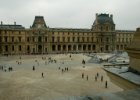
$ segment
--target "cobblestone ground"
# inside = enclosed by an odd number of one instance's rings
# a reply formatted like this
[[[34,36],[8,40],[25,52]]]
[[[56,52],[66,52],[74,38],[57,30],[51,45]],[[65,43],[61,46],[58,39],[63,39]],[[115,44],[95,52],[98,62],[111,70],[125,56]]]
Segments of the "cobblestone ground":
[[[88,57],[82,54],[71,54],[71,58],[70,59],[70,54],[66,55],[59,54],[59,55],[34,55],[26,56],[28,55],[21,56],[21,60],[19,56],[13,56],[5,57],[1,56],[0,59],[0,63],[4,68],[5,69],[0,69],[0,100],[53,100],[59,98],[70,96],[83,96],[101,93],[108,92],[115,92],[122,91],[122,89],[110,82],[110,81],[104,70],[102,70],[101,65],[98,64],[88,63],[85,64],[85,68],[83,68],[82,62],[83,58],[86,61],[90,59],[90,57]],[[48,59],[50,56],[52,60],[56,60],[56,64],[54,61],[49,63]],[[109,81],[108,82],[108,88],[105,88],[105,80]],[[97,81],[95,81],[95,77],[98,72],[99,74],[99,78],[98,76]],[[9,66],[13,68],[13,71],[8,71]],[[104,77],[103,83],[101,81],[101,75],[105,76]],[[67,66],[69,70],[67,71],[62,72]],[[84,77],[82,80],[82,73],[84,73]],[[35,68],[34,72],[33,69],[33,65]],[[42,74],[42,72],[44,77],[43,79]],[[88,76],[88,81],[87,78],[87,74]],[[41,58],[43,57],[44,59]]]

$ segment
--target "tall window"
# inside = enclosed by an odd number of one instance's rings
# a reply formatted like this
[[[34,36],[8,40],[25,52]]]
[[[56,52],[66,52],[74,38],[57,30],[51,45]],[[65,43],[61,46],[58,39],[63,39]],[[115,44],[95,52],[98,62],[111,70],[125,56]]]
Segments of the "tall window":
[[[21,45],[19,45],[19,51],[21,51]]]
[[[52,38],[52,42],[54,42],[55,38],[53,36]]]
[[[5,42],[8,42],[8,38],[9,37],[5,36]]]
[[[92,42],[94,42],[94,37],[92,37]]]
[[[82,37],[82,41],[83,43],[85,39],[83,38],[85,37]]]
[[[107,27],[106,25],[106,31],[110,30],[109,29],[108,25]]]
[[[73,37],[73,42],[75,42],[75,37]]]
[[[27,42],[29,42],[29,37],[27,37]]]
[[[12,42],[14,42],[14,37],[12,37]]]
[[[6,44],[5,49],[6,53],[8,50],[8,46]]]
[[[101,31],[103,31],[103,27],[101,25]]]
[[[35,42],[35,37],[32,37],[32,41]]]
[[[14,45],[12,45],[12,51],[14,51]]]
[[[60,37],[57,37],[57,41],[60,42]]]
[[[122,38],[122,42],[124,42],[124,38]]]
[[[21,37],[18,37],[19,42],[21,42]]]
[[[65,37],[63,37],[63,42],[65,42]]]
[[[40,35],[38,38],[38,42],[42,42],[42,37]]]
[[[103,42],[103,39],[101,37],[101,42]]]
[[[107,36],[106,41],[107,42],[109,42],[109,38]]]
[[[89,42],[89,37],[87,37],[87,42]]]
[[[47,37],[45,37],[45,41],[47,42]]]
[[[0,42],[2,42],[2,37],[0,37]]]
[[[80,37],[77,37],[77,41],[78,43],[80,39],[78,38]]]
[[[70,38],[69,36],[67,41],[70,42]]]

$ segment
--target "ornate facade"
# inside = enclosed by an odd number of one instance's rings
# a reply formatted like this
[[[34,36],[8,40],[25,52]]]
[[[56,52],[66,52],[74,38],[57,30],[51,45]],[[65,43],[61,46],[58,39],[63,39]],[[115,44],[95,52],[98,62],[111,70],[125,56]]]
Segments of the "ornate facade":
[[[133,38],[134,31],[116,30],[115,29],[115,25],[113,19],[113,15],[105,14],[96,14],[96,18],[93,24],[91,29],[82,29],[62,28],[49,28],[46,24],[44,19],[43,16],[36,16],[32,26],[28,29],[23,27],[20,25],[16,25],[16,23],[13,24],[15,25],[6,25],[1,22],[0,29],[0,54],[32,54],[53,53],[75,53],[96,52],[108,52],[119,51],[123,51],[126,46],[130,43]]]

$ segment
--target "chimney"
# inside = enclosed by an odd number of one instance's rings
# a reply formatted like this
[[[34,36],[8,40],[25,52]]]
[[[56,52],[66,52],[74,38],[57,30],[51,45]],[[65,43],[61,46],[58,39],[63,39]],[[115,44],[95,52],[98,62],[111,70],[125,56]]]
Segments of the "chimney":
[[[137,28],[136,31],[139,32],[140,32],[140,28]]]
[[[110,18],[113,19],[113,15],[111,13]]]
[[[16,22],[14,22],[14,25],[16,25]]]
[[[1,20],[1,25],[3,25],[3,22]]]
[[[96,18],[98,18],[98,13],[96,13]]]

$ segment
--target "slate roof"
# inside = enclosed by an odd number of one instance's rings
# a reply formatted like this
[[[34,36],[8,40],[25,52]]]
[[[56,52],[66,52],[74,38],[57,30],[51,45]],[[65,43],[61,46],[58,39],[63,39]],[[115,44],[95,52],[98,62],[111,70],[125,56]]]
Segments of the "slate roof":
[[[97,15],[97,17],[95,21],[94,20],[94,25],[97,24],[103,24],[107,23],[114,24],[113,20],[114,19],[110,17],[109,14],[101,14]]]
[[[10,25],[6,24],[4,25],[0,25],[0,29],[26,29],[21,25]]]

